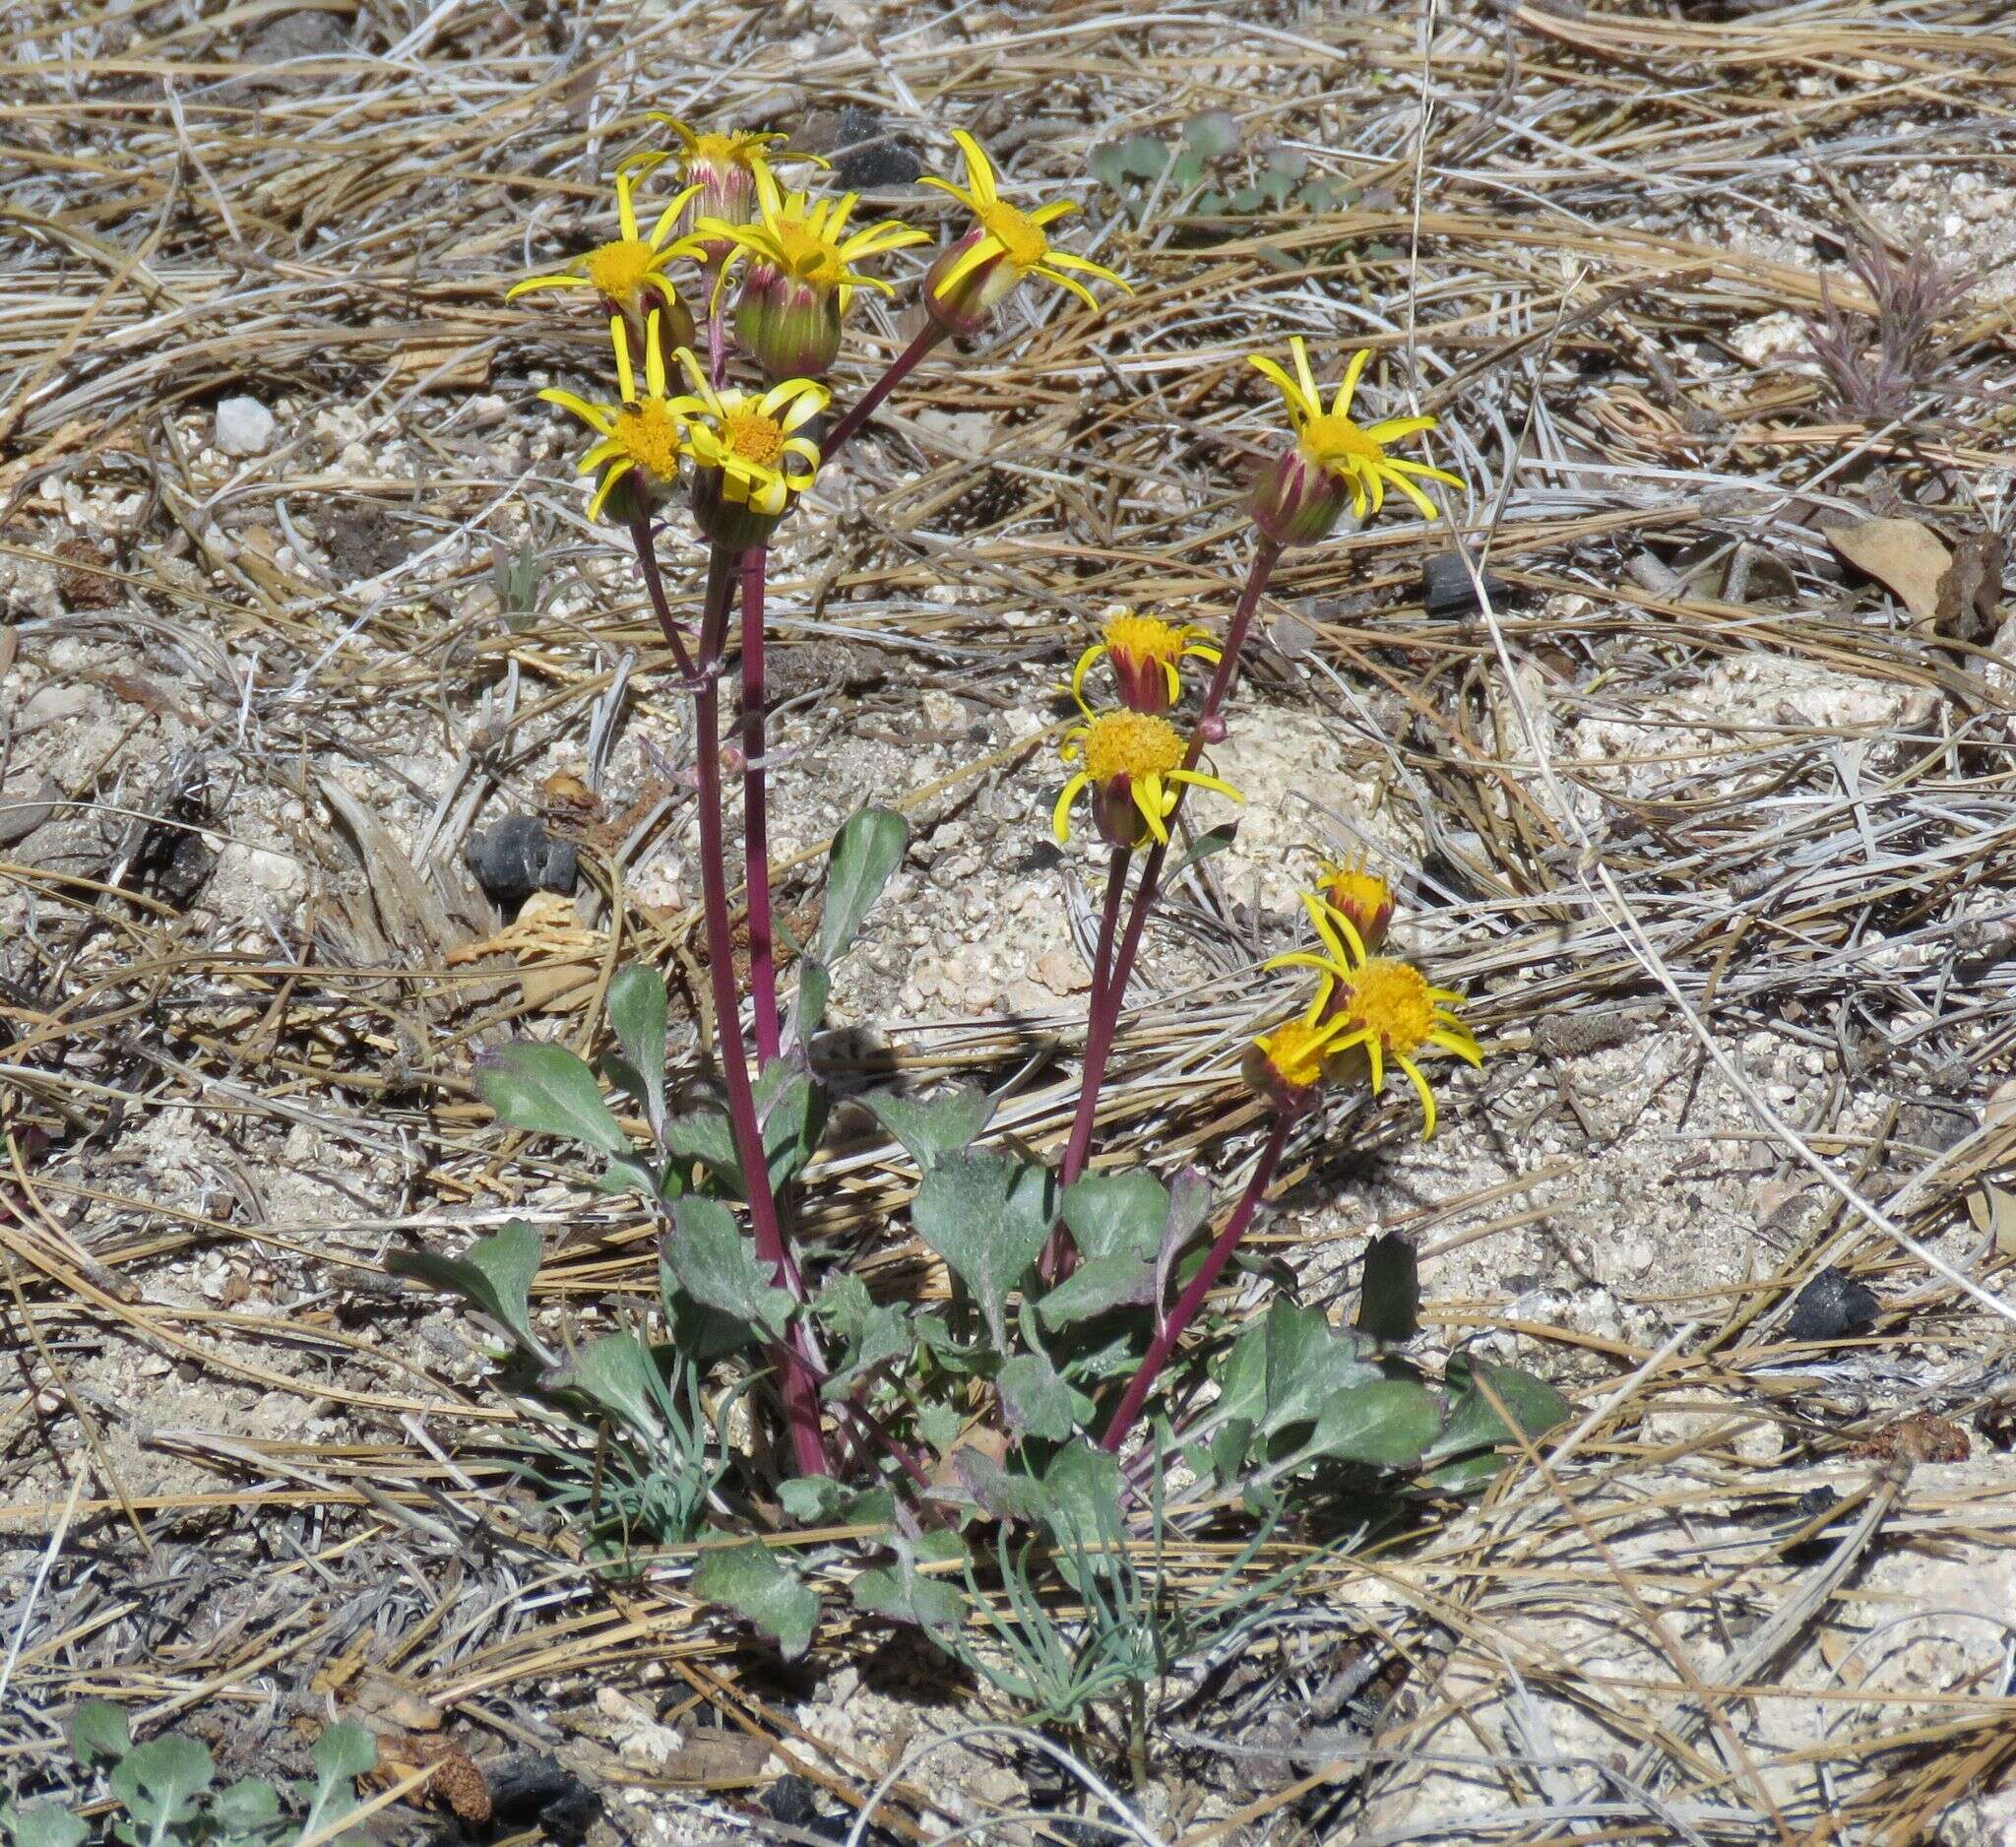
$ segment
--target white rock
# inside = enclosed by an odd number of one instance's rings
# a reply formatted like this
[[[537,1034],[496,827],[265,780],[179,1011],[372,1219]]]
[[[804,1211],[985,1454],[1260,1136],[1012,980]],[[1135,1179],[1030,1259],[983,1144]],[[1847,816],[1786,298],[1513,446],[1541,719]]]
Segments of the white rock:
[[[245,395],[220,400],[216,410],[215,444],[220,451],[232,456],[251,456],[266,453],[273,445],[277,432],[277,421],[270,410],[256,399]]]

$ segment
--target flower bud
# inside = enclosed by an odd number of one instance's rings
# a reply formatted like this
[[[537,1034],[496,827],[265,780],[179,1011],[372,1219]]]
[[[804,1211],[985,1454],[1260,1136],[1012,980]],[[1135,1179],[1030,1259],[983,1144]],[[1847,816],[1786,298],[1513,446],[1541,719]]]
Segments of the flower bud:
[[[1228,725],[1222,714],[1213,713],[1199,718],[1196,728],[1198,734],[1205,745],[1211,746],[1223,743],[1228,734]]]
[[[629,467],[599,495],[601,515],[616,525],[628,525],[653,516],[663,501],[663,490],[643,468]]]
[[[1145,844],[1151,831],[1134,797],[1131,778],[1124,774],[1092,784],[1092,805],[1096,829],[1105,843],[1116,848],[1131,851]]]
[[[751,262],[746,269],[734,311],[735,333],[742,346],[772,380],[823,377],[832,367],[841,344],[841,316],[838,295],[832,287],[820,287],[767,263]]]
[[[1312,461],[1298,444],[1262,468],[1255,481],[1249,505],[1250,516],[1264,537],[1278,545],[1316,543],[1329,536],[1353,499],[1349,483]]]
[[[1348,921],[1354,930],[1364,954],[1375,955],[1385,941],[1397,903],[1391,885],[1382,877],[1354,861],[1323,864],[1318,894],[1331,911]]]

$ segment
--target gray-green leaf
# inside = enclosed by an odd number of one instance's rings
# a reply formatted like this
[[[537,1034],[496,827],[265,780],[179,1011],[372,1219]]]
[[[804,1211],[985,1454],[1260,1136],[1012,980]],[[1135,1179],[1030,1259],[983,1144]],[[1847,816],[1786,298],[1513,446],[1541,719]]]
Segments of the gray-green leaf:
[[[1262,1428],[1274,1433],[1313,1420],[1329,1397],[1344,1388],[1382,1377],[1378,1368],[1360,1357],[1354,1342],[1331,1327],[1321,1310],[1278,1300],[1270,1307],[1265,1324],[1266,1408]]]
[[[1086,1175],[1062,1193],[1061,1214],[1081,1255],[1088,1260],[1122,1255],[1152,1262],[1159,1251],[1170,1204],[1168,1189],[1148,1171],[1137,1169],[1121,1173]]]
[[[8,1824],[13,1847],[82,1847],[90,1832],[87,1822],[52,1802],[40,1802],[12,1815]]]
[[[495,1051],[478,1067],[473,1081],[480,1096],[508,1126],[569,1139],[610,1155],[631,1152],[631,1144],[605,1103],[593,1068],[566,1048],[551,1044],[517,1042]]]
[[[1145,1306],[1154,1300],[1155,1265],[1129,1253],[1095,1257],[1081,1263],[1072,1274],[1042,1298],[1037,1307],[1044,1327],[1053,1331],[1097,1316],[1122,1306]]]
[[[214,1778],[214,1762],[208,1750],[199,1742],[171,1733],[133,1750],[111,1769],[107,1788],[137,1821],[156,1831],[157,1836],[195,1817],[198,1799]]]
[[[728,1208],[719,1201],[689,1194],[673,1203],[674,1233],[666,1245],[665,1258],[685,1293],[703,1306],[731,1315],[774,1336],[781,1335],[793,1304],[788,1292],[773,1284],[769,1267],[762,1263]]]
[[[607,995],[607,1018],[623,1049],[628,1063],[644,1088],[643,1102],[655,1134],[662,1132],[665,1117],[664,1099],[668,1002],[664,979],[655,967],[634,963],[619,970],[610,981]]]
[[[132,1750],[130,1727],[123,1711],[117,1704],[101,1699],[91,1699],[83,1702],[73,1715],[69,1730],[69,1741],[73,1754],[80,1767],[87,1769],[120,1760]]]
[[[1439,1407],[1425,1387],[1413,1380],[1383,1378],[1346,1388],[1333,1394],[1320,1409],[1307,1447],[1310,1452],[1343,1461],[1396,1468],[1417,1463],[1434,1437],[1440,1423]]]
[[[777,1641],[787,1661],[803,1655],[815,1630],[819,1608],[818,1595],[765,1547],[753,1542],[733,1547],[713,1549],[703,1554],[691,1579],[694,1595],[728,1608]]]
[[[425,1251],[389,1250],[384,1260],[387,1271],[458,1293],[510,1332],[532,1352],[541,1351],[529,1322],[529,1292],[542,1257],[540,1233],[523,1221],[512,1221],[495,1233],[477,1241],[456,1258]]]
[[[652,1386],[657,1382],[657,1363],[641,1339],[630,1333],[613,1333],[597,1338],[582,1351],[567,1382],[646,1438],[661,1435],[662,1428]]]
[[[852,942],[876,899],[902,860],[908,837],[908,824],[898,811],[873,805],[854,814],[842,827],[832,846],[824,904],[815,956],[828,969],[838,962]]]
[[[1483,1361],[1469,1360],[1451,1365],[1463,1387],[1450,1409],[1441,1434],[1427,1450],[1423,1460],[1430,1464],[1514,1440],[1512,1433],[1480,1386],[1480,1380],[1503,1403],[1527,1437],[1535,1439],[1568,1419],[1573,1407],[1554,1387],[1519,1369]]]
[[[1042,1167],[1011,1161],[990,1151],[971,1151],[947,1157],[925,1174],[913,1206],[913,1220],[920,1239],[952,1268],[976,1303],[999,1351],[1008,1350],[1004,1309],[1008,1298],[1043,1247],[1053,1219],[1054,1178]]]
[[[850,1586],[851,1601],[864,1613],[932,1629],[953,1630],[963,1626],[969,1611],[966,1594],[950,1581],[921,1574],[919,1563],[965,1559],[965,1548],[955,1534],[927,1531],[913,1542],[900,1536],[896,1542],[899,1556],[893,1565],[860,1572]]]
[[[1014,1434],[1060,1442],[1067,1441],[1094,1411],[1092,1400],[1063,1381],[1044,1355],[1024,1353],[1006,1362],[995,1380],[1009,1426]]]
[[[887,1092],[869,1094],[859,1099],[888,1133],[901,1143],[923,1173],[948,1155],[964,1151],[982,1133],[994,1111],[994,1101],[981,1091],[961,1086],[924,1099],[904,1098]]]

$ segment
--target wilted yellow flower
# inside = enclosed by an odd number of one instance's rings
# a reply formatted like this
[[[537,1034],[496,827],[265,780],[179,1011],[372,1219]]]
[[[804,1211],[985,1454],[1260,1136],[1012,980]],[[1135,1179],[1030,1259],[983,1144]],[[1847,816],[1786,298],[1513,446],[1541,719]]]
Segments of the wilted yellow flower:
[[[1111,269],[1050,246],[1045,227],[1079,209],[1075,201],[1055,200],[1025,214],[999,197],[993,167],[973,136],[960,129],[953,134],[965,159],[967,187],[930,176],[921,182],[951,194],[972,212],[978,223],[940,256],[926,277],[924,291],[927,308],[940,325],[958,335],[978,333],[995,307],[1029,276],[1036,275],[1069,289],[1097,308],[1097,299],[1077,277],[1092,275],[1127,290],[1130,287]]]
[[[1308,1106],[1325,1080],[1327,1059],[1334,1044],[1350,1027],[1346,1020],[1320,1021],[1312,1014],[1292,1019],[1252,1041],[1241,1066],[1246,1082],[1285,1111],[1297,1113]]]
[[[1308,543],[1328,536],[1349,501],[1359,518],[1381,509],[1389,482],[1407,496],[1425,518],[1435,518],[1435,507],[1417,483],[1417,478],[1464,486],[1461,477],[1423,464],[1396,460],[1386,454],[1386,445],[1436,426],[1435,416],[1395,417],[1360,427],[1348,414],[1370,350],[1354,353],[1328,412],[1324,411],[1302,337],[1290,340],[1296,370],[1294,378],[1267,354],[1249,354],[1251,363],[1279,386],[1297,437],[1292,449],[1263,470],[1254,491],[1251,513],[1263,533],[1277,543]]]
[[[1210,633],[1200,624],[1175,625],[1123,608],[1105,618],[1101,639],[1080,656],[1071,677],[1071,692],[1090,717],[1081,687],[1088,672],[1102,655],[1109,659],[1121,702],[1130,711],[1158,716],[1170,710],[1180,696],[1179,661],[1193,656],[1215,664],[1221,660],[1221,650],[1197,639]]]
[[[1053,832],[1060,845],[1068,840],[1069,810],[1081,793],[1092,791],[1095,821],[1102,838],[1113,847],[1135,849],[1151,837],[1165,845],[1168,837],[1165,820],[1177,804],[1179,784],[1211,789],[1235,800],[1244,800],[1236,789],[1215,777],[1184,766],[1186,740],[1166,718],[1122,710],[1102,714],[1068,732],[1059,749],[1066,762],[1081,760],[1084,767],[1068,780],[1053,809]]]
[[[683,449],[695,465],[693,501],[696,519],[711,541],[736,551],[763,542],[791,500],[814,482],[819,461],[819,446],[809,437],[795,433],[831,402],[827,388],[810,379],[789,379],[759,395],[733,388],[718,391],[710,385],[689,350],[679,354],[695,391],[672,402],[672,410],[686,421]]]
[[[772,377],[817,377],[829,370],[839,350],[842,320],[857,287],[872,287],[893,295],[890,284],[855,267],[867,258],[928,240],[927,232],[888,221],[847,232],[847,224],[859,195],[813,201],[803,192],[783,193],[766,166],[754,173],[760,216],[758,223],[737,224],[710,218],[700,220],[697,235],[725,242],[746,259],[735,314],[736,335]]]
[[[622,400],[616,405],[597,405],[561,388],[542,389],[538,398],[568,410],[601,437],[578,464],[578,473],[603,472],[589,509],[591,517],[598,517],[619,483],[630,482],[619,517],[634,518],[647,511],[653,495],[675,482],[687,429],[679,401],[667,400],[659,311],[649,315],[644,343],[646,391],[640,397],[630,350],[630,329],[622,315],[612,315],[609,326]]]
[[[667,263],[690,253],[669,240],[680,211],[695,189],[681,193],[661,213],[648,237],[641,233],[633,196],[635,163],[618,171],[614,182],[621,237],[572,260],[566,269],[526,278],[507,290],[507,299],[546,288],[588,288],[597,291],[610,312],[620,311],[635,316],[641,326],[654,310],[665,315],[664,329],[676,347],[691,338],[692,320],[663,272]]]

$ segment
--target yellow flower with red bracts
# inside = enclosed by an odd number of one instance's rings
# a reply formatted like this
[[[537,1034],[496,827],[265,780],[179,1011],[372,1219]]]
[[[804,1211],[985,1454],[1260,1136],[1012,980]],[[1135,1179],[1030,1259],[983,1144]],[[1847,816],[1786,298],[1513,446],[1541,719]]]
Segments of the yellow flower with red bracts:
[[[529,277],[507,290],[507,300],[540,289],[587,288],[596,291],[611,311],[619,310],[642,320],[655,309],[664,312],[673,322],[687,314],[664,271],[667,263],[692,253],[669,239],[680,212],[696,189],[688,188],[663,209],[647,236],[641,230],[633,197],[637,165],[634,161],[618,171],[614,182],[621,236],[572,260],[564,269]]]
[[[1267,354],[1249,354],[1250,362],[1279,387],[1295,432],[1295,446],[1262,472],[1252,502],[1253,517],[1265,535],[1278,543],[1308,543],[1327,536],[1349,502],[1359,519],[1382,508],[1388,485],[1400,490],[1425,518],[1436,518],[1436,508],[1417,482],[1424,478],[1462,487],[1461,477],[1424,464],[1397,460],[1387,454],[1387,445],[1437,426],[1437,418],[1425,415],[1392,418],[1361,426],[1348,415],[1370,350],[1354,353],[1326,413],[1302,338],[1295,335],[1290,343],[1296,369],[1293,377]]]
[[[1262,966],[1269,970],[1290,967],[1313,969],[1322,978],[1314,1009],[1324,1009],[1338,982],[1349,979],[1351,971],[1366,962],[1371,950],[1352,915],[1328,903],[1325,893],[1304,891],[1298,894],[1321,945],[1321,952],[1296,951],[1272,958]]]
[[[856,288],[873,287],[893,295],[891,284],[856,267],[869,258],[928,240],[928,233],[891,221],[847,230],[858,194],[815,201],[803,192],[784,193],[766,167],[757,168],[755,180],[760,216],[754,223],[732,223],[707,217],[698,222],[697,236],[724,242],[746,260],[735,314],[736,334],[771,377],[823,376],[838,355],[842,322]]]
[[[1187,741],[1166,718],[1120,710],[1101,714],[1067,732],[1059,750],[1066,762],[1081,761],[1083,767],[1068,780],[1053,809],[1053,831],[1060,846],[1068,840],[1070,809],[1080,795],[1091,791],[1095,821],[1102,838],[1116,848],[1135,849],[1151,839],[1167,844],[1166,818],[1179,802],[1178,788],[1185,785],[1211,789],[1235,800],[1244,800],[1238,791],[1220,779],[1186,766]]]
[[[630,350],[630,327],[621,315],[612,316],[609,323],[621,400],[615,405],[597,405],[561,388],[542,389],[538,398],[570,411],[600,437],[579,463],[577,473],[603,472],[589,509],[591,518],[600,516],[613,491],[625,482],[626,517],[637,517],[647,510],[652,494],[675,483],[687,434],[682,401],[668,400],[659,311],[654,310],[648,319],[644,343],[646,391],[640,396]]]
[[[932,176],[921,182],[950,194],[974,213],[975,228],[941,255],[925,279],[926,307],[940,325],[959,335],[978,333],[995,307],[1032,274],[1066,287],[1096,309],[1099,301],[1077,277],[1090,275],[1131,291],[1127,283],[1111,269],[1051,246],[1046,227],[1079,209],[1075,201],[1056,200],[1025,213],[1000,198],[993,168],[976,140],[961,129],[953,137],[964,157],[967,184],[964,188]]]
[[[818,443],[798,431],[826,409],[831,397],[825,387],[810,379],[788,379],[760,394],[733,388],[715,390],[688,350],[679,354],[694,393],[672,401],[672,410],[686,421],[683,451],[695,464],[693,506],[702,530],[717,543],[738,550],[765,541],[774,524],[815,479],[820,457]]]
[[[1133,712],[1160,715],[1169,711],[1180,697],[1179,661],[1192,657],[1216,664],[1222,659],[1219,648],[1196,638],[1210,634],[1201,624],[1175,625],[1123,608],[1108,615],[1102,626],[1102,639],[1082,653],[1071,675],[1070,690],[1088,717],[1092,717],[1081,690],[1088,672],[1102,656],[1110,663],[1122,705]]]

